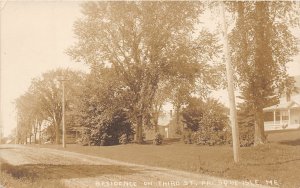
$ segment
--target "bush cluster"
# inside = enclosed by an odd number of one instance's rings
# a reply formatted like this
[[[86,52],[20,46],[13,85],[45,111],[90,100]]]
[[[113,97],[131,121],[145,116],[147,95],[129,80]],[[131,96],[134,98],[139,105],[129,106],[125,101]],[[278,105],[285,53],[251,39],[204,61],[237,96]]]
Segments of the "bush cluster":
[[[193,133],[192,138],[193,143],[194,143],[198,145],[221,145],[226,144],[229,142],[230,138],[230,133],[229,135],[227,131],[214,131],[210,129],[206,129],[208,130],[203,131],[205,130],[198,131]]]
[[[215,131],[212,129],[208,129],[204,130],[199,130],[194,132],[192,131],[185,130],[183,136],[183,140],[185,144],[189,144],[206,145],[211,145],[209,146],[216,145],[220,145],[227,144],[231,142],[231,138],[230,131],[225,130],[219,131]]]
[[[188,144],[207,145],[216,145],[225,144],[230,142],[230,131],[228,131],[228,122],[227,111],[225,107],[217,101],[213,99],[208,99],[207,101],[203,101],[197,98],[191,98],[187,106],[183,110],[182,114],[183,120],[185,127],[182,136],[184,143]]]
[[[163,142],[163,135],[159,134],[161,133],[156,133],[154,140],[153,139],[153,144],[157,145],[161,145]]]
[[[241,126],[240,125],[239,130],[240,146],[243,147],[248,147],[254,145],[254,127],[252,126]]]
[[[100,121],[94,125],[87,127],[87,129],[86,134],[83,134],[81,139],[77,141],[81,142],[81,144],[86,145],[92,145],[105,146],[121,144],[126,144],[132,141],[134,132],[132,126],[131,122],[127,118],[125,113],[121,111],[116,111],[110,118],[106,118],[102,121]]]
[[[127,144],[131,142],[132,141],[132,137],[128,136],[129,135],[125,133],[121,135],[119,139],[119,144]]]

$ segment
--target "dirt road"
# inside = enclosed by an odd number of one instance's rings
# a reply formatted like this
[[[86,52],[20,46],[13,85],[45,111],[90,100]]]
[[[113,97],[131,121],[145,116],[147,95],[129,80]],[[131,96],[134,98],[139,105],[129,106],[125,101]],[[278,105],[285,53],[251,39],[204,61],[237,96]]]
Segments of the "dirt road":
[[[16,177],[40,177],[61,181],[68,187],[154,187],[152,188],[160,187],[217,187],[233,187],[237,188],[242,187],[266,187],[259,185],[255,185],[255,182],[229,180],[203,175],[178,171],[162,168],[131,164],[123,162],[92,156],[72,152],[43,148],[36,148],[17,145],[0,145],[0,154],[1,160],[5,162],[5,165],[9,165],[14,166],[15,171],[14,172]]]

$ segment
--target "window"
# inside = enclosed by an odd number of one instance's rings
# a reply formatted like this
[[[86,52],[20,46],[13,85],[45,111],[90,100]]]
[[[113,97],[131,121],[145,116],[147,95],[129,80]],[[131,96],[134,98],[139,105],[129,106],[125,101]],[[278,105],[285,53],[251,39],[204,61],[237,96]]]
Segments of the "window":
[[[282,120],[289,120],[289,116],[288,111],[283,111],[281,112],[282,118]]]
[[[276,121],[280,121],[280,112],[276,112]]]

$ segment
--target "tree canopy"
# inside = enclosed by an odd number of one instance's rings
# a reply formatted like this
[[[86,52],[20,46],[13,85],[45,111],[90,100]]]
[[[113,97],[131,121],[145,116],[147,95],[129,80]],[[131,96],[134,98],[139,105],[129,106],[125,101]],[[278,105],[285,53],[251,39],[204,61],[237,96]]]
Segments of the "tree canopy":
[[[85,15],[75,23],[74,29],[77,41],[73,47],[67,52],[76,60],[89,64],[91,68],[96,67],[101,68],[108,67],[114,71],[122,86],[127,90],[131,97],[129,108],[129,115],[132,121],[136,126],[136,141],[141,143],[143,128],[149,124],[154,101],[161,83],[170,81],[175,78],[185,78],[194,82],[198,79],[203,81],[208,72],[210,67],[208,63],[210,56],[218,48],[211,42],[208,44],[199,43],[204,41],[203,37],[208,41],[213,41],[213,35],[208,33],[198,36],[197,40],[193,39],[192,34],[195,30],[194,26],[203,10],[203,5],[198,2],[91,2],[83,4],[82,13]],[[205,45],[210,46],[205,49]]]
[[[37,120],[40,124],[43,121],[47,121],[50,123],[50,127],[51,131],[55,137],[56,143],[59,143],[60,139],[60,125],[62,117],[62,92],[60,80],[62,76],[66,79],[65,83],[66,87],[65,98],[66,103],[65,103],[67,111],[72,111],[72,106],[78,98],[78,94],[80,90],[84,74],[80,72],[70,71],[72,70],[57,69],[45,73],[40,77],[33,79],[29,88],[27,92],[16,100],[16,106],[18,114],[18,120],[20,128],[28,127],[28,130],[31,135],[32,127]],[[22,125],[26,122],[26,126]],[[73,118],[67,118],[70,120]]]
[[[291,61],[293,56],[298,53],[297,42],[295,36],[291,33],[291,28],[299,24],[299,10],[296,9],[294,2],[233,2],[230,7],[233,12],[237,13],[237,17],[235,26],[231,33],[230,40],[232,56],[232,60],[238,73],[238,79],[242,93],[242,97],[250,107],[250,112],[253,113],[255,121],[255,143],[257,144],[265,142],[263,115],[263,108],[275,103],[280,93],[278,89],[286,75],[286,64]]]

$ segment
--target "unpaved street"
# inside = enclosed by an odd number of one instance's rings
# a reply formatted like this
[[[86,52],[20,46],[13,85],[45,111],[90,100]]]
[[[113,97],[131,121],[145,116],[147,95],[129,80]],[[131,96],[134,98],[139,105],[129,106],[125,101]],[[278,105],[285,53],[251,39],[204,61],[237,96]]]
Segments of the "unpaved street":
[[[52,179],[56,181],[61,181],[69,187],[248,187],[264,187],[259,185],[255,185],[245,181],[238,182],[234,180],[229,180],[186,172],[140,165],[131,164],[123,162],[92,156],[71,152],[42,148],[36,148],[17,145],[0,145],[0,154],[1,160],[8,164],[5,165],[14,165],[20,172],[20,176],[42,176],[43,178]]]

